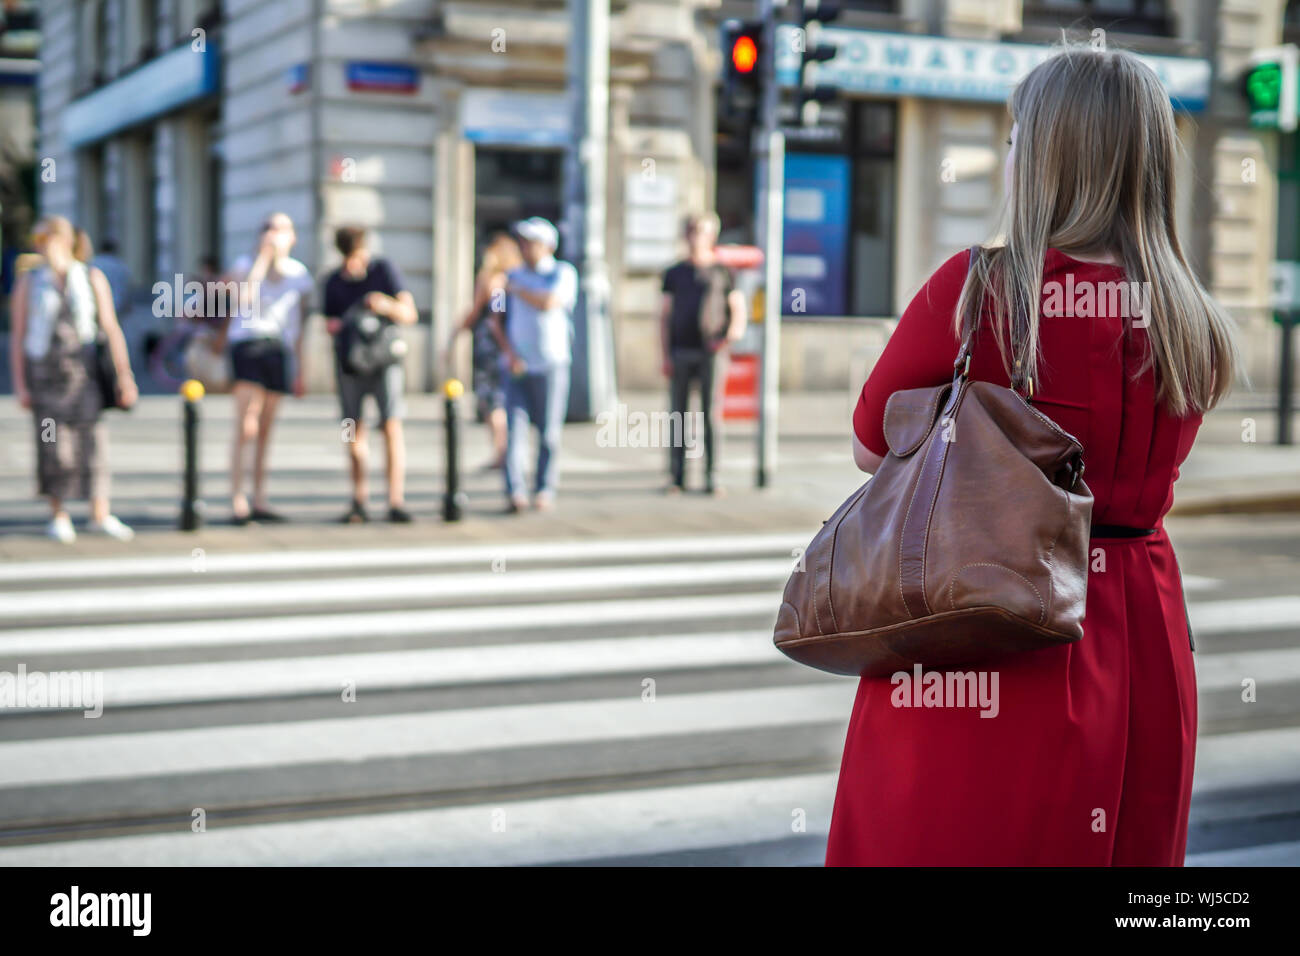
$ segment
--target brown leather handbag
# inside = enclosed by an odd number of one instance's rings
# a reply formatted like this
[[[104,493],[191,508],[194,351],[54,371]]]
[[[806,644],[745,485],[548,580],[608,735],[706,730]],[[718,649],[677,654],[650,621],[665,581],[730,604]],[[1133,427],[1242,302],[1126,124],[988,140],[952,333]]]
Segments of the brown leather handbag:
[[[1031,406],[1022,392],[1033,390],[1017,370],[1009,388],[968,378],[974,328],[965,331],[950,384],[895,392],[885,406],[884,433],[890,450],[875,475],[834,513],[808,546],[786,586],[774,633],[775,646],[794,661],[842,675],[882,676],[914,667],[945,669],[991,660],[1006,654],[1080,640],[1085,609],[1092,494],[1083,480],[1083,449],[1081,443]]]

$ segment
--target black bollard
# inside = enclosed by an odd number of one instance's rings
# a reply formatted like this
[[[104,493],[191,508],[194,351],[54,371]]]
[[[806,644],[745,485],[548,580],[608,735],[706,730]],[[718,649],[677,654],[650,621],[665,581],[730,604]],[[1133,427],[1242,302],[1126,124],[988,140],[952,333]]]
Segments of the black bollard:
[[[459,490],[458,431],[458,419],[455,400],[463,393],[463,384],[455,379],[449,379],[444,385],[444,408],[446,443],[446,486],[443,501],[443,517],[445,522],[456,522],[462,518],[462,494]]]
[[[180,531],[196,531],[201,523],[198,502],[198,403],[204,393],[203,385],[195,380],[189,380],[180,388],[183,399],[184,473],[183,480],[183,495],[179,525]]]

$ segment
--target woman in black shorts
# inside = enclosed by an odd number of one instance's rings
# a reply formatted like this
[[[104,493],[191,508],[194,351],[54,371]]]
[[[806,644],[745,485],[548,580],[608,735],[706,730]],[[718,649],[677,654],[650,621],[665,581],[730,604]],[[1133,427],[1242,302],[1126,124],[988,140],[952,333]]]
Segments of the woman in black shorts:
[[[230,342],[235,410],[231,460],[231,507],[234,524],[284,521],[283,517],[271,509],[266,494],[267,453],[271,431],[281,395],[291,393],[302,396],[301,343],[314,282],[306,266],[288,254],[297,240],[292,221],[285,214],[270,215],[263,227],[256,255],[239,258],[225,279],[239,282],[239,294],[229,313],[224,333],[216,342],[218,351]],[[245,447],[251,441],[254,445],[252,507],[243,491]]]

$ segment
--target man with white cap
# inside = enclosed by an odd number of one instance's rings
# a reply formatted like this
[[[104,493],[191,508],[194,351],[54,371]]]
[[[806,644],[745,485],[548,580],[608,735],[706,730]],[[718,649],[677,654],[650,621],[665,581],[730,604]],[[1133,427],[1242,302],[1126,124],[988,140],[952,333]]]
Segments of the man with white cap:
[[[554,508],[558,469],[558,455],[569,394],[573,328],[572,317],[578,293],[578,275],[573,265],[555,258],[558,239],[557,229],[544,218],[532,217],[513,226],[525,264],[507,274],[507,328],[503,328],[499,314],[493,316],[493,331],[501,347],[504,369],[507,428],[505,479],[510,512],[517,513],[529,506],[525,480],[528,452],[528,428],[530,421],[539,433],[534,505],[539,511]]]

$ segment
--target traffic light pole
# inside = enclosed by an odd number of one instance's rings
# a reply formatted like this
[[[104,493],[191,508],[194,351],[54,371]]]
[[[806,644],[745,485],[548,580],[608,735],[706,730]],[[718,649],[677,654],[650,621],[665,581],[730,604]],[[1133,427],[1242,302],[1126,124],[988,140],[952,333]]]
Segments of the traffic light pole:
[[[779,93],[776,75],[776,1],[759,0],[759,11],[763,26],[762,55],[760,59],[761,94],[755,138],[756,232],[764,252],[764,312],[762,326],[762,358],[760,368],[760,398],[757,447],[756,487],[765,488],[775,475],[778,449],[780,342],[783,293],[784,139],[777,122]]]
[[[606,256],[608,114],[609,110],[610,0],[568,0],[571,35],[567,65],[575,141],[566,154],[564,227],[567,256],[578,264],[582,294],[574,321],[581,339],[574,360],[574,376],[571,382],[570,420],[588,421],[617,404],[613,338],[610,323],[611,285]]]

